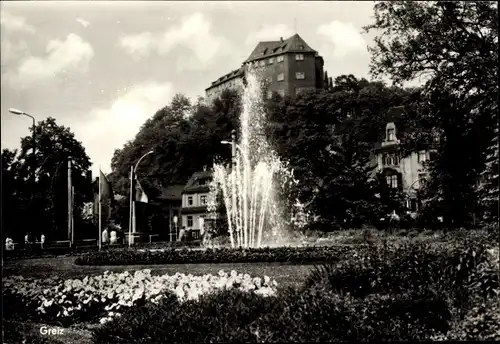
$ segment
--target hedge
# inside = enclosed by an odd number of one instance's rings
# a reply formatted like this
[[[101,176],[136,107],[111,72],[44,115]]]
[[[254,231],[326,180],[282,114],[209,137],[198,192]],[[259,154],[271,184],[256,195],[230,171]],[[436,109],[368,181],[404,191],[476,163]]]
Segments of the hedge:
[[[296,247],[256,248],[242,249],[220,248],[201,250],[192,250],[184,249],[180,250],[170,249],[166,249],[163,251],[140,251],[132,249],[103,251],[91,254],[86,254],[79,257],[75,260],[75,264],[80,265],[143,265],[166,264],[201,263],[233,263],[274,262],[300,264],[321,262],[336,261],[349,254],[351,255],[355,252],[360,252],[369,248],[367,247],[335,246],[330,246],[326,247]]]

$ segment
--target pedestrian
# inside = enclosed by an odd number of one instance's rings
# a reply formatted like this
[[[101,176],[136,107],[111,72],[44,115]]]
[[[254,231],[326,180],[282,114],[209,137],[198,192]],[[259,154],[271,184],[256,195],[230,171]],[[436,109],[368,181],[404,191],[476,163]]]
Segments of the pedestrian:
[[[24,239],[25,244],[25,248],[27,248],[29,243],[29,237],[27,232]]]
[[[43,250],[43,246],[45,241],[45,236],[42,232],[40,239],[41,247]]]
[[[102,232],[102,246],[104,247],[108,247],[109,245],[109,236],[107,228]]]
[[[112,229],[110,233],[110,245],[115,245],[117,242],[117,233],[115,229]]]
[[[14,248],[14,244],[12,239],[10,238],[6,238],[6,250],[13,250]]]
[[[180,241],[178,242],[182,241],[185,235],[185,226],[183,226],[180,231],[179,233],[179,237],[178,237],[177,241]]]

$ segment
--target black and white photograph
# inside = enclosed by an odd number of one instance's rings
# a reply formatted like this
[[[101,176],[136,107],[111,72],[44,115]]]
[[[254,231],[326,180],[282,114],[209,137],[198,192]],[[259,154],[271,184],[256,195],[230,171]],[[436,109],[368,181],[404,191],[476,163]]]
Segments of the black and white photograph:
[[[109,344],[445,341],[500,341],[498,33],[498,3],[492,1],[1,1],[1,122],[2,342],[10,344]]]

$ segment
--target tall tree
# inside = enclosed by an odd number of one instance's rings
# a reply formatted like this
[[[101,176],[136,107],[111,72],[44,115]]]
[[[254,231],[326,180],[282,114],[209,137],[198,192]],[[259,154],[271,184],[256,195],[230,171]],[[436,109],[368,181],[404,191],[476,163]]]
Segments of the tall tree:
[[[449,227],[465,226],[470,222],[471,214],[477,203],[477,196],[474,192],[477,179],[486,166],[486,151],[494,134],[493,128],[498,121],[496,114],[498,110],[497,96],[498,92],[497,78],[498,38],[498,15],[496,2],[487,1],[425,2],[403,1],[381,1],[374,4],[375,18],[374,23],[365,27],[366,32],[376,31],[378,35],[370,50],[372,54],[371,72],[376,76],[389,75],[396,84],[424,77],[426,81],[417,111],[411,115],[428,130],[412,133],[412,146],[432,143],[431,135],[437,135],[439,139],[435,143],[438,153],[435,160],[430,163],[431,179],[427,189],[427,198],[437,206],[441,202],[445,213],[445,220]]]
[[[4,210],[17,216],[15,223],[11,223],[12,236],[21,241],[25,233],[20,231],[29,231],[38,236],[43,233],[50,240],[67,238],[68,191],[67,164],[69,158],[72,162],[72,184],[75,189],[75,236],[78,231],[83,203],[92,199],[92,191],[88,174],[91,165],[89,159],[81,142],[77,141],[69,128],[57,125],[55,119],[49,117],[35,126],[34,141],[31,136],[22,139],[20,153],[4,151],[2,155],[2,172],[6,172],[6,177],[13,183],[8,195],[13,202],[5,205]]]

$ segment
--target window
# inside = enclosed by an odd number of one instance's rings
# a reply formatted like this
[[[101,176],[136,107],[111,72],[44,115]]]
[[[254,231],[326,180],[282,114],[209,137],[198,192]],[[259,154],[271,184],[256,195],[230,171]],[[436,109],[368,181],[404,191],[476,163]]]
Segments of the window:
[[[268,59],[268,64],[273,64],[274,62],[274,57],[272,57]]]
[[[277,75],[277,81],[283,81],[284,79],[284,73],[281,73]]]
[[[278,56],[277,57],[277,62],[283,62],[284,60],[284,56],[282,55]]]
[[[304,54],[296,54],[295,56],[295,60],[298,61],[303,61],[304,59]]]
[[[207,203],[207,196],[205,195],[201,195],[200,198],[200,204],[202,205],[206,205]]]
[[[193,227],[193,216],[187,216],[187,227]]]
[[[395,166],[399,165],[400,160],[398,155],[396,154],[384,154],[382,158],[382,161],[384,165],[388,165]]]
[[[285,93],[284,90],[278,90],[277,93],[282,97],[284,97]]]
[[[391,175],[386,177],[387,183],[390,188],[397,188],[398,186],[398,184],[397,175]]]
[[[387,130],[387,140],[390,141],[395,141],[395,129],[393,128]]]
[[[259,62],[259,66],[261,66],[261,67],[265,66],[265,62],[266,61],[262,60]]]
[[[411,199],[410,202],[410,210],[414,212],[417,211],[417,200],[415,199]]]
[[[200,179],[199,181],[199,185],[202,186],[206,185],[207,183],[206,179]]]
[[[420,151],[418,154],[418,162],[425,162],[427,160],[426,157],[426,152],[424,151]]]
[[[192,206],[193,204],[193,197],[192,196],[188,196],[188,206]]]
[[[305,79],[305,73],[303,72],[297,72],[296,71],[295,76],[297,80],[301,80]]]

